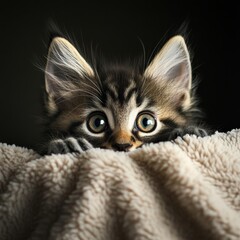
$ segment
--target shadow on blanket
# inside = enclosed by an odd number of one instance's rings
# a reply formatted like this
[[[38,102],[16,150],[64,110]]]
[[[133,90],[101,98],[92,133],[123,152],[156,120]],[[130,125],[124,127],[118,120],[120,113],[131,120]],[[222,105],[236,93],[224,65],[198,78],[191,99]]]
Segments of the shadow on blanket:
[[[213,135],[203,138],[186,135],[183,139],[179,138],[174,141],[148,145],[129,153],[114,152],[109,150],[95,149],[90,150],[80,155],[75,154],[57,155],[42,157],[31,150],[0,143],[0,240],[11,239],[17,240],[36,239],[46,240],[48,239],[67,240],[84,239],[88,240],[145,239],[167,240],[178,239],[240,239],[240,130],[236,129],[226,133],[217,132]]]

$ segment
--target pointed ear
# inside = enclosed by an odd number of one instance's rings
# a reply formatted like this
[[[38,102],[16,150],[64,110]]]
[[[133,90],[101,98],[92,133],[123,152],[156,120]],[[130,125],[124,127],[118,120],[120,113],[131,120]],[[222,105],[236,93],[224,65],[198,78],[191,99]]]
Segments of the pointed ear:
[[[45,70],[45,86],[47,94],[52,97],[60,97],[68,92],[70,93],[72,88],[77,85],[73,84],[76,83],[82,79],[88,77],[94,77],[94,72],[90,66],[79,53],[75,47],[68,41],[64,38],[60,37],[55,37],[52,41],[49,47],[46,67]]]
[[[191,70],[191,66],[189,54],[184,40],[181,36],[175,36],[168,41],[163,47],[161,51],[156,55],[145,71],[144,76],[152,78],[158,81],[171,81],[173,86],[174,84],[178,88],[187,90],[191,90],[192,75]]]

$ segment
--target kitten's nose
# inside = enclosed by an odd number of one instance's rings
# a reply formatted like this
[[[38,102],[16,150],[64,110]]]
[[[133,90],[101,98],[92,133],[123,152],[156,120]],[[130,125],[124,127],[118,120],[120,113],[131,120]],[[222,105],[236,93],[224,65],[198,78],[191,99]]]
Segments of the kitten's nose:
[[[112,145],[113,149],[117,150],[118,151],[128,151],[133,145],[129,143],[120,143],[122,144],[118,143],[116,143]]]

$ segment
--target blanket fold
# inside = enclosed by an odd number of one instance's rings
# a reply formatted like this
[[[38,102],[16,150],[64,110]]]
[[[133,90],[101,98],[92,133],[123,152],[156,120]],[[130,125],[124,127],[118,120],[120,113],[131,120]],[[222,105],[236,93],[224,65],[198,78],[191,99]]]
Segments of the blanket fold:
[[[0,240],[87,240],[150,240],[211,239],[215,240],[228,239],[240,239],[240,129],[235,129],[226,133],[218,133],[202,138],[191,135],[187,135],[174,141],[147,145],[132,152],[127,153],[101,149],[93,149],[80,154],[68,154],[62,155],[40,156],[32,150],[0,143]]]

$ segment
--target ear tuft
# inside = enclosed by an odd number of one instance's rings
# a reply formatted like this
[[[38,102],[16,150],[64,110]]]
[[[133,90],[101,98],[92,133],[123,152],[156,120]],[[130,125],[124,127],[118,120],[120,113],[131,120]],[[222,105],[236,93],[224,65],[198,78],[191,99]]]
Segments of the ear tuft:
[[[94,73],[91,67],[79,53],[77,50],[69,41],[62,37],[55,37],[50,44],[48,52],[47,62],[45,70],[45,80],[46,90],[48,94],[56,95],[61,91],[65,91],[70,90],[72,85],[73,81],[79,81],[83,78],[89,77],[93,77]]]

